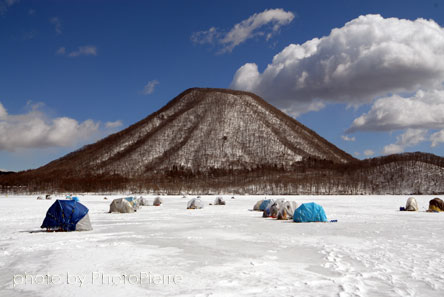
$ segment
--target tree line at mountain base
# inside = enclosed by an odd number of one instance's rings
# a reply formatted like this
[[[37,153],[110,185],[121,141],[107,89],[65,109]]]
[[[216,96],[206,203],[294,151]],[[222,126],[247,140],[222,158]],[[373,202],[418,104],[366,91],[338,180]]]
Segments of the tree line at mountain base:
[[[344,164],[339,164],[328,161],[309,158],[301,162],[295,163],[293,167],[284,169],[278,166],[253,168],[242,170],[227,170],[211,169],[204,172],[195,172],[181,168],[174,168],[160,172],[155,172],[143,177],[125,177],[117,174],[111,175],[81,175],[73,176],[63,171],[56,171],[36,174],[32,171],[27,171],[0,176],[0,190],[4,193],[25,193],[29,194],[45,192],[58,193],[93,192],[127,192],[140,193],[144,192],[170,194],[217,194],[221,193],[244,194],[255,194],[346,195],[391,194],[444,194],[444,158],[429,154],[419,153],[409,153],[376,158]]]

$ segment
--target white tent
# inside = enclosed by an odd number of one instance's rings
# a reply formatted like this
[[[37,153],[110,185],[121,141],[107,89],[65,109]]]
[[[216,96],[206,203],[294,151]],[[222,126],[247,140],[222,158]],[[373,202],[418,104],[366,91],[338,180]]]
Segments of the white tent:
[[[285,201],[284,199],[280,198],[268,204],[264,211],[263,212],[263,217],[271,217],[276,218],[280,209],[282,205]]]
[[[136,211],[137,207],[137,206],[133,204],[124,198],[117,198],[119,199],[114,199],[110,205],[110,209],[109,211],[110,213],[114,212],[123,213],[132,213]]]
[[[91,221],[90,223],[89,213],[87,213],[81,220],[77,222],[76,227],[76,231],[88,231],[92,230]]]
[[[161,197],[157,197],[154,199],[153,206],[161,206],[159,205],[163,204],[163,199]]]
[[[187,204],[187,209],[201,209],[205,206],[200,198],[192,198]]]
[[[409,197],[406,203],[405,211],[406,210],[407,211],[418,211],[418,205],[416,199],[413,197]]]
[[[288,220],[293,218],[294,212],[298,207],[299,206],[297,202],[291,201],[287,201],[283,203],[282,206],[279,211],[277,217],[278,220]]]
[[[226,202],[223,197],[216,197],[215,202],[214,200],[214,205],[226,205]]]
[[[151,205],[148,199],[141,197],[140,196],[137,200],[137,204],[140,206],[149,206]]]

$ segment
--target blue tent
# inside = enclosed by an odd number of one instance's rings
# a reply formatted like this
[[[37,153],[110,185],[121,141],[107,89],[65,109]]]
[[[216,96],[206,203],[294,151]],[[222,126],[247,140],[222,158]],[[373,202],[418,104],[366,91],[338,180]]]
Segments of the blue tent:
[[[41,228],[45,228],[49,230],[64,231],[69,231],[92,230],[91,225],[89,219],[88,213],[89,209],[79,202],[72,200],[56,200],[53,204],[48,210],[45,218],[42,224]]]
[[[137,198],[130,196],[132,197],[125,197],[124,199],[131,203],[134,203],[136,199]]]
[[[260,211],[264,211],[269,205],[269,204],[273,204],[274,200],[272,199],[266,199],[268,200],[264,200],[261,204],[259,208]]]
[[[309,203],[305,203],[303,204],[295,210],[293,218],[294,223],[295,222],[328,222],[327,217],[323,208],[323,207],[313,202]]]

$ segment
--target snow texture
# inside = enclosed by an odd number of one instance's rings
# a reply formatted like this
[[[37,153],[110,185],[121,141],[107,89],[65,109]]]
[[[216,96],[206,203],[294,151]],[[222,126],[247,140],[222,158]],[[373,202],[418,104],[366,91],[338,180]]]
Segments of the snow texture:
[[[399,212],[399,206],[404,206],[408,196],[275,196],[300,203],[313,201],[323,206],[329,219],[337,219],[338,223],[296,223],[262,218],[260,212],[249,211],[256,201],[266,197],[260,196],[237,196],[224,207],[208,206],[216,197],[204,195],[201,199],[207,206],[199,211],[186,210],[187,199],[176,196],[165,197],[163,207],[145,207],[132,214],[107,214],[109,203],[100,195],[79,195],[80,200],[89,210],[93,231],[83,232],[39,232],[39,227],[52,201],[36,200],[36,196],[18,196],[0,197],[0,296],[7,296],[159,296],[441,296],[444,289],[444,260],[442,256],[444,213],[425,213],[429,200],[435,196],[416,196],[420,212]],[[119,275],[138,274],[143,272],[159,275],[182,276],[176,279],[177,284],[124,283],[117,280]],[[25,273],[32,276],[45,275],[61,275],[65,276],[56,284],[27,283],[18,276]],[[106,279],[112,275],[116,284],[107,284]],[[84,277],[82,286],[74,276]],[[99,281],[102,272],[105,282]],[[67,272],[70,278],[68,284],[66,278]]]

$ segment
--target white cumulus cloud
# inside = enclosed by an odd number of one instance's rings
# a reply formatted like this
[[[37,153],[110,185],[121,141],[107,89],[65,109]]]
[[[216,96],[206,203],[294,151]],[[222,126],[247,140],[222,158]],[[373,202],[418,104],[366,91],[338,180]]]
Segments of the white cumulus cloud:
[[[431,147],[435,147],[440,143],[444,143],[444,129],[442,130],[441,130],[432,134],[430,137],[431,145]]]
[[[256,13],[234,26],[229,32],[225,33],[220,32],[217,28],[213,27],[205,31],[194,32],[191,37],[192,41],[197,44],[204,44],[206,43],[211,44],[218,43],[221,47],[220,53],[231,52],[235,47],[249,39],[258,36],[265,36],[265,40],[269,40],[272,36],[278,32],[281,27],[290,23],[291,23],[295,16],[292,12],[285,11],[282,9],[269,9],[260,13]]]
[[[354,120],[348,132],[363,131],[387,131],[400,130],[408,128],[418,128],[431,129],[444,128],[444,90],[430,90],[426,91],[420,90],[410,97],[403,97],[399,95],[393,95],[388,97],[384,97],[376,100],[369,111]]]
[[[231,88],[254,92],[296,116],[302,113],[322,108],[325,103],[330,102],[358,105],[372,102],[376,97],[405,92],[414,92],[420,89],[436,89],[444,80],[444,29],[432,20],[418,19],[413,21],[395,18],[384,18],[379,15],[364,15],[352,20],[340,28],[334,28],[328,36],[309,40],[302,44],[290,44],[273,58],[272,63],[261,73],[255,63],[248,63],[238,69],[233,78]]]
[[[154,80],[150,81],[144,86],[144,88],[141,94],[147,95],[152,94],[154,91],[157,84],[158,86],[159,82],[160,81]]]
[[[118,120],[116,121],[110,122],[106,122],[105,125],[106,128],[112,129],[117,128],[123,125],[122,121]]]
[[[31,110],[23,114],[16,114],[12,115],[8,113],[4,106],[0,102],[0,150],[14,151],[21,148],[69,147],[91,139],[100,134],[100,123],[92,120],[87,120],[80,122],[74,119],[66,117],[49,118],[42,112],[38,109],[40,105],[34,105]],[[114,125],[118,124],[114,121]]]
[[[342,135],[341,137],[344,141],[353,142],[357,139],[354,137],[350,137],[346,135]]]
[[[409,147],[414,146],[426,140],[427,129],[413,129],[409,128],[402,134],[397,137],[396,143],[390,144],[384,147],[382,153],[386,155],[391,154],[400,153],[404,152],[405,148]]]

